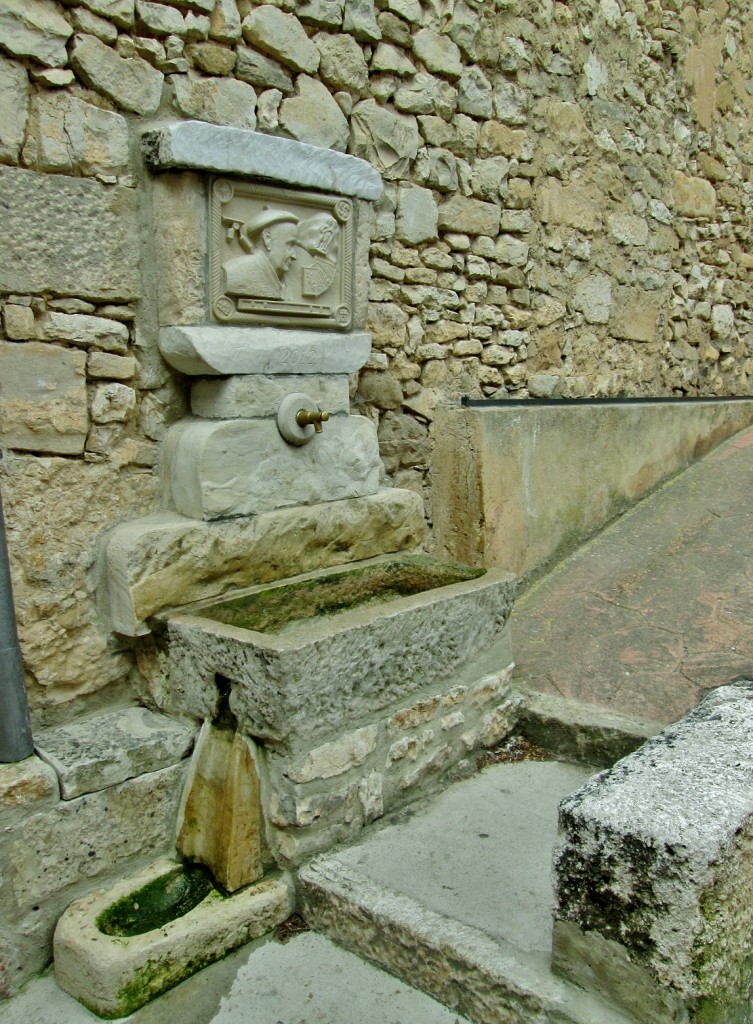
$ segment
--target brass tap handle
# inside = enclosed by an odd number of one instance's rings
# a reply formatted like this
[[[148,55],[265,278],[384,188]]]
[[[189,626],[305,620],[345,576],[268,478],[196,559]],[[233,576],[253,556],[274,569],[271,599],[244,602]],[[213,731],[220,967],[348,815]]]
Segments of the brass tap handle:
[[[314,429],[317,433],[322,431],[322,423],[327,421],[330,416],[329,412],[316,410],[314,411],[304,409],[300,409],[296,414],[295,419],[297,424],[302,428],[308,425],[313,425]]]

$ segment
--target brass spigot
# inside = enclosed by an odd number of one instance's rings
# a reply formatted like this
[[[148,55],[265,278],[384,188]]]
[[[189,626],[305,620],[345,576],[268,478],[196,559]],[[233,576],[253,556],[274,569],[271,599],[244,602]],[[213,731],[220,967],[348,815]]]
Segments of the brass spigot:
[[[297,424],[302,428],[309,425],[313,425],[314,429],[317,433],[322,431],[322,423],[327,421],[331,415],[325,411],[300,409],[296,414],[295,419]]]

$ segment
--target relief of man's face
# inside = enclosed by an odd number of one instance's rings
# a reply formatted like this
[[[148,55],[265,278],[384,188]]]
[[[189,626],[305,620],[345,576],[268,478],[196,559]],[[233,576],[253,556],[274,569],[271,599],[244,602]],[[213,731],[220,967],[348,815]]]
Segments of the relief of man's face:
[[[297,225],[291,222],[282,222],[268,226],[262,233],[262,240],[267,251],[267,255],[278,276],[282,276],[289,268],[292,261],[296,258],[295,247],[297,232]]]

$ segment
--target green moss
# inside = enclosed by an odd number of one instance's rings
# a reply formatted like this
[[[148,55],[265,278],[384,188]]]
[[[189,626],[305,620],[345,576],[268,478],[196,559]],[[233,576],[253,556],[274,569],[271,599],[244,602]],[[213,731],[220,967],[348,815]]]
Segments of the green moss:
[[[424,556],[408,556],[282,586],[272,587],[247,596],[201,609],[201,616],[233,626],[264,632],[277,632],[289,623],[332,614],[363,606],[377,604],[482,576],[486,570],[437,561]]]
[[[106,908],[97,918],[96,927],[106,935],[129,937],[146,933],[183,916],[199,904],[214,888],[210,875],[203,867],[180,867],[152,881]]]

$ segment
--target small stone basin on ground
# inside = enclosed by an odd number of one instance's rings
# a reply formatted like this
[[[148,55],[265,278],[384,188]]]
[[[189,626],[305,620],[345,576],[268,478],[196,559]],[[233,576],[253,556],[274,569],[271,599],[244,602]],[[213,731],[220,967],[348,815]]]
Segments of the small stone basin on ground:
[[[516,580],[511,574],[495,569],[485,571],[416,555],[383,557],[249,589],[222,600],[190,606],[167,617],[171,690],[180,702],[177,710],[202,718],[214,717],[220,692],[230,690],[230,707],[249,736],[287,746],[297,739],[334,734],[399,701],[409,699],[454,676],[498,641],[506,629],[514,597]],[[508,643],[507,657],[497,668],[510,663]]]

